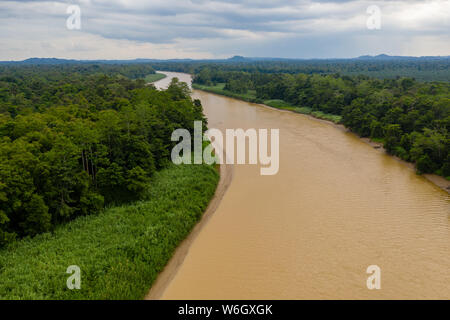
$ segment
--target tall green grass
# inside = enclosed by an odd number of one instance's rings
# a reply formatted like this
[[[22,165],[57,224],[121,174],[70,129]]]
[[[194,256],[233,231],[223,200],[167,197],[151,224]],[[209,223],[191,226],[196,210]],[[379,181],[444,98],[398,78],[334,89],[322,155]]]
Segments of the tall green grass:
[[[249,92],[240,94],[241,93],[236,93],[226,90],[224,90],[225,84],[223,83],[219,83],[214,86],[210,86],[202,85],[194,83],[192,86],[194,89],[198,89],[209,92],[225,96],[242,100],[249,102],[256,103],[260,103],[264,102],[260,99],[256,98],[256,91],[254,90],[249,90],[247,91]]]
[[[145,81],[148,83],[152,83],[162,79],[167,77],[166,76],[165,74],[158,73],[154,73],[156,74],[150,74],[145,77]]]
[[[159,273],[164,267],[181,241],[185,238],[202,215],[214,193],[220,176],[213,166],[201,165],[172,166],[155,174],[148,192],[148,200],[118,207],[109,208],[99,214],[79,218],[58,228],[52,233],[43,234],[31,239],[23,239],[0,251],[0,298],[5,299],[141,299],[146,294]],[[81,290],[69,290],[66,285],[67,277],[66,270],[69,265],[78,265],[81,270]]]
[[[281,109],[285,109],[292,110],[296,108],[283,100],[275,99],[273,100],[265,100],[264,103],[265,104],[272,107]]]

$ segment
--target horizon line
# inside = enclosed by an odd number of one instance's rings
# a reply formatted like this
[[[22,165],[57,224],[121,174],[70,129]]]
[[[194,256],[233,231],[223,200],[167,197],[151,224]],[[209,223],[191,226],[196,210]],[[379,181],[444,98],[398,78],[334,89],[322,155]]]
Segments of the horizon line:
[[[250,57],[239,55],[235,55],[231,57],[227,58],[206,58],[202,59],[186,58],[171,58],[167,59],[155,58],[142,58],[106,59],[102,58],[92,59],[78,59],[72,58],[50,57],[31,57],[19,60],[0,60],[0,62],[24,62],[30,60],[36,59],[45,60],[45,59],[52,60],[56,60],[79,61],[83,62],[108,61],[135,61],[142,60],[165,61],[183,60],[198,61],[211,61],[236,60],[242,59],[265,60],[269,59],[276,60],[348,60],[366,58],[414,58],[418,59],[423,58],[450,58],[450,55],[421,56],[399,55],[390,55],[386,54],[370,55],[368,54],[359,56],[342,58],[331,57],[325,58],[297,58],[275,57]]]

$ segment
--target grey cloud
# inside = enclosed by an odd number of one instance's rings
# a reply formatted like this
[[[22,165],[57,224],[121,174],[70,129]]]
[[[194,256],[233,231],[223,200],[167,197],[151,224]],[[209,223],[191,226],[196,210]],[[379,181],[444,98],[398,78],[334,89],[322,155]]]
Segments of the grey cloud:
[[[320,54],[319,47],[328,47],[326,51],[329,56],[350,55],[355,51],[374,50],[373,39],[392,38],[401,39],[401,34],[438,37],[448,39],[448,20],[428,18],[421,18],[420,23],[414,26],[409,21],[398,23],[401,12],[397,15],[391,10],[400,10],[421,2],[414,0],[383,1],[379,0],[274,0],[270,1],[254,0],[128,0],[58,0],[52,1],[32,0],[0,1],[0,29],[9,31],[0,35],[0,39],[12,37],[26,39],[30,37],[24,30],[35,33],[41,32],[44,49],[51,53],[52,34],[54,38],[67,36],[65,25],[67,5],[79,4],[82,11],[82,33],[113,40],[125,40],[156,44],[177,44],[188,50],[193,50],[189,44],[214,55],[225,55],[234,50],[241,54],[248,55],[284,56],[288,55],[305,56],[308,52]],[[382,9],[387,8],[387,12],[383,12],[383,29],[369,34],[365,26],[366,9],[369,4],[378,4]],[[15,23],[24,28],[14,28]],[[394,46],[396,42],[386,41]],[[276,48],[285,48],[278,52]],[[352,48],[351,43],[358,45]]]

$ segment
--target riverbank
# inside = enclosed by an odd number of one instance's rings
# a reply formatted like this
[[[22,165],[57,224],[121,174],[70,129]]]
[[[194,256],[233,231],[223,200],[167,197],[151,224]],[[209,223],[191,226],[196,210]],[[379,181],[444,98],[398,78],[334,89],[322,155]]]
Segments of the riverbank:
[[[145,297],[146,300],[155,300],[160,299],[166,289],[178,271],[187,255],[192,244],[200,232],[212,216],[218,207],[230,184],[231,184],[233,172],[233,165],[223,164],[221,165],[216,165],[215,168],[219,174],[219,180],[215,192],[201,218],[196,224],[184,240],[178,245],[170,259],[165,265],[163,270],[160,272],[147,293]],[[175,75],[175,73],[160,71],[165,76],[165,80],[155,84],[156,87],[160,89],[165,88]],[[189,86],[191,83],[191,79],[185,79],[181,78],[180,80],[188,82]]]
[[[311,112],[311,108],[297,108],[287,105],[284,101],[278,100],[269,100],[264,102],[269,102],[268,104],[259,102],[255,99],[248,95],[243,95],[235,94],[230,92],[224,91],[222,87],[210,87],[194,84],[191,86],[195,89],[240,100],[257,104],[257,105],[278,110],[284,112],[288,112],[299,113],[317,121],[323,121],[334,126],[336,128],[342,131],[352,134],[371,146],[379,152],[386,153],[382,143],[374,141],[368,138],[363,138],[352,132],[350,130],[340,123],[341,117],[336,115],[324,114],[321,112]],[[423,177],[436,186],[450,194],[450,181],[443,177],[435,174],[422,174]],[[416,171],[414,164],[398,158],[400,157],[389,155],[412,170]]]
[[[192,84],[192,88],[196,89],[229,97],[241,100],[252,103],[261,104],[281,110],[285,110],[297,113],[309,115],[313,116],[314,118],[326,120],[330,121],[337,124],[341,121],[341,116],[332,114],[325,113],[320,111],[314,111],[310,108],[306,107],[299,107],[293,106],[282,100],[263,100],[256,98],[256,93],[254,90],[250,90],[246,93],[239,94],[224,90],[225,83],[220,83],[215,86],[208,86],[196,84]]]
[[[153,83],[157,81],[161,80],[167,77],[168,76],[162,73],[160,73],[156,72],[158,73],[152,74],[147,75],[144,79],[147,83]]]
[[[217,171],[213,166],[203,165],[170,165],[169,167],[155,174],[149,187],[147,200],[107,209],[98,214],[78,218],[73,221],[59,227],[51,233],[47,233],[15,242],[0,251],[0,298],[5,299],[109,299],[142,299],[172,256],[178,246],[188,235],[203,215],[205,208],[210,208],[219,178]],[[81,290],[68,290],[66,284],[69,275],[65,270],[72,265],[80,266],[81,275]]]
[[[192,244],[200,232],[210,219],[218,207],[229,186],[232,182],[233,170],[233,166],[228,164],[223,164],[219,166],[220,170],[220,179],[215,193],[201,219],[195,226],[190,233],[177,248],[169,262],[166,265],[163,270],[158,276],[145,298],[147,300],[155,300],[160,299],[166,289],[177,273],[189,251]]]

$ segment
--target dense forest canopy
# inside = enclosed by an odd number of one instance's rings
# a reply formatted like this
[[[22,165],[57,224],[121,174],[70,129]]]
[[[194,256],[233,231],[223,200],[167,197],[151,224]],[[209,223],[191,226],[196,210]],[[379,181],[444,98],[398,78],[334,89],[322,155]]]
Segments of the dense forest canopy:
[[[244,94],[251,90],[256,93],[253,102],[262,102],[269,99],[279,100],[299,108],[306,107],[326,113],[342,116],[342,123],[360,136],[383,142],[387,152],[408,161],[415,162],[420,173],[435,173],[450,178],[450,84],[446,82],[419,82],[411,78],[388,79],[380,80],[361,75],[352,77],[338,75],[268,73],[236,71],[226,71],[214,68],[203,68],[195,75],[194,83],[209,86],[224,85],[224,90],[233,93]]]
[[[172,61],[152,62],[151,65],[157,70],[164,70],[191,73],[192,74],[199,73],[202,69],[207,68],[224,71],[242,71],[252,73],[256,72],[263,73],[284,73],[295,74],[299,73],[312,74],[337,74],[352,76],[364,75],[381,79],[394,79],[400,77],[408,77],[416,79],[418,81],[450,81],[450,57],[410,58],[402,58],[388,57],[386,58],[328,59],[304,60],[272,59],[256,59],[240,58],[218,61],[192,61],[176,62]]]
[[[250,58],[238,56],[228,59],[204,60],[179,59],[165,60],[146,59],[124,60],[98,60],[90,61],[47,58],[34,58],[21,61],[8,61],[0,62],[0,71],[2,66],[59,66],[76,65],[83,67],[94,65],[105,70],[111,69],[115,73],[120,66],[126,70],[130,70],[130,66],[134,66],[136,73],[148,71],[142,68],[152,67],[157,70],[182,72],[194,74],[205,68],[211,68],[224,71],[236,71],[274,73],[337,74],[354,76],[364,75],[382,79],[394,79],[400,77],[410,77],[420,81],[450,81],[450,56],[424,57],[410,57],[379,55],[377,56],[363,56],[358,58],[342,59],[294,59],[272,58]]]
[[[150,182],[154,172],[164,167],[170,159],[170,151],[174,143],[170,140],[173,129],[184,128],[193,131],[194,120],[204,120],[201,103],[191,100],[188,86],[174,79],[167,90],[159,91],[142,80],[131,80],[153,72],[152,67],[140,65],[64,65],[60,66],[44,66],[0,67],[0,246],[20,237],[49,231],[55,226],[79,216],[98,212],[107,204],[140,199]]]
[[[148,64],[128,64],[124,65],[120,64],[94,64],[70,63],[68,64],[0,64],[0,77],[3,79],[8,78],[16,78],[17,81],[31,77],[37,80],[58,81],[71,75],[72,76],[77,77],[83,75],[103,74],[104,75],[118,75],[134,79],[143,78],[150,74],[154,74],[155,70]]]

